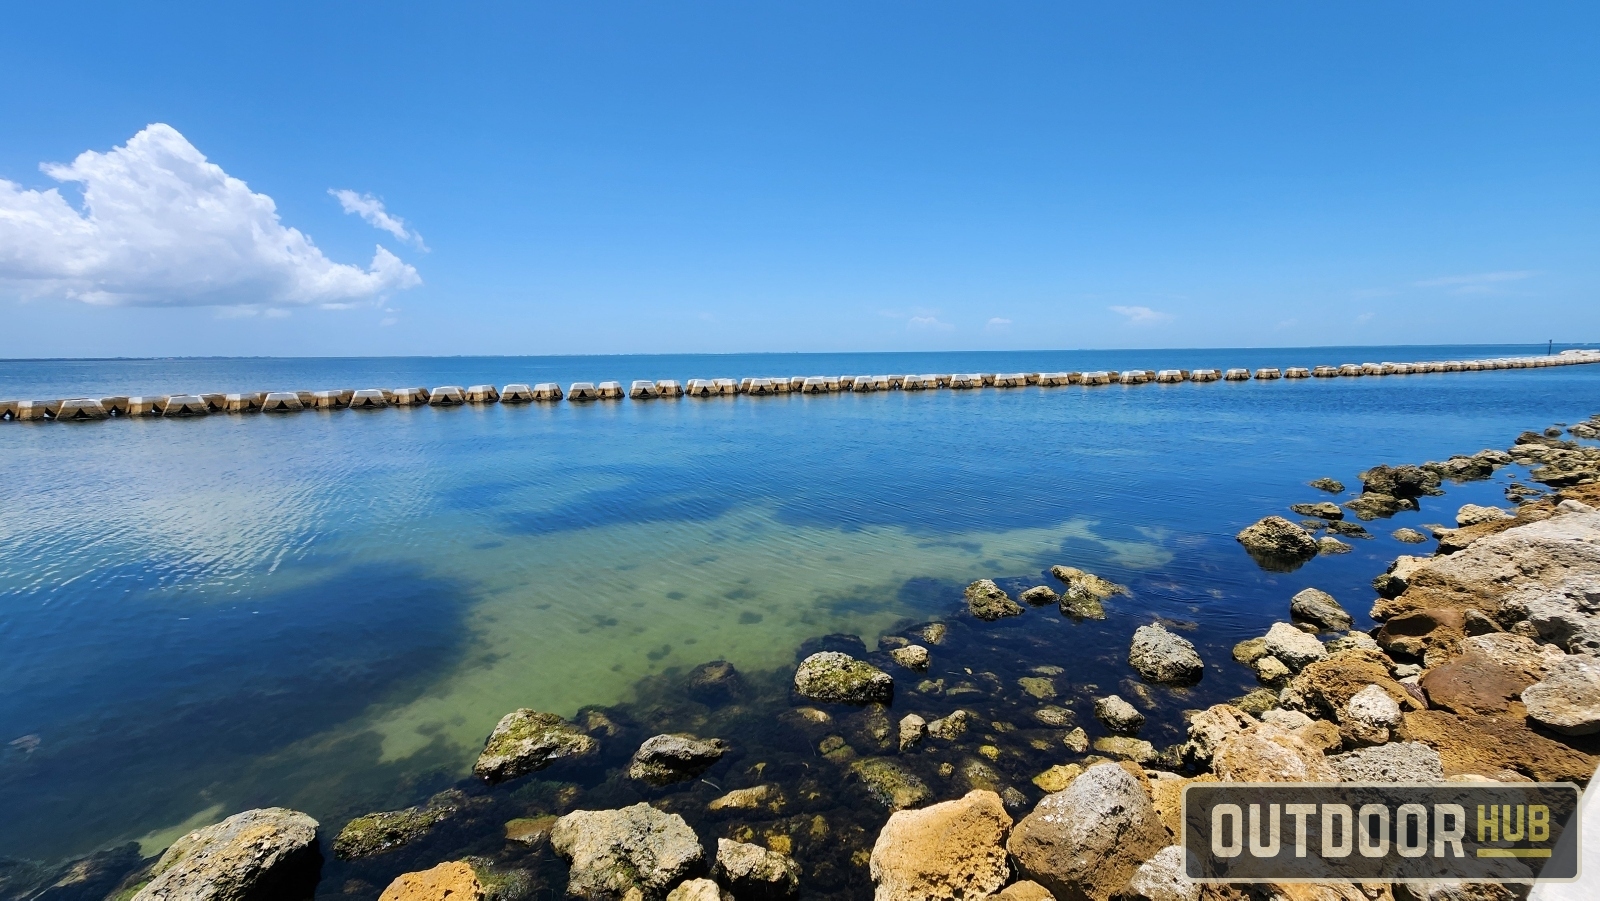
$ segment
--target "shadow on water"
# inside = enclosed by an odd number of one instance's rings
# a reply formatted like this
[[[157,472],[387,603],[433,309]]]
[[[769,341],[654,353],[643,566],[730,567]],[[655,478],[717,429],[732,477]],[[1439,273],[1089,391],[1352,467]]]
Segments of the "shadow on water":
[[[356,736],[317,749],[295,749],[295,743],[353,718],[373,703],[408,697],[456,660],[467,639],[461,616],[469,601],[461,587],[407,567],[355,565],[311,584],[234,603],[180,605],[151,597],[130,598],[121,606],[139,610],[103,624],[104,634],[76,634],[72,640],[95,651],[72,655],[72,669],[0,698],[0,719],[36,738],[0,753],[0,845],[8,854],[25,856],[74,848],[85,851],[124,834],[128,823],[179,822],[207,806],[228,812],[269,804],[303,803],[309,812],[336,810],[342,798],[371,796],[376,785],[393,786],[398,772],[382,773],[375,736]],[[311,771],[329,774],[322,785],[305,782],[306,758],[313,753],[320,760]],[[12,607],[49,617],[53,610],[24,596]],[[71,702],[91,692],[101,700],[93,716]],[[294,799],[280,795],[288,772],[298,775]],[[187,628],[176,633],[167,628],[180,615]],[[445,759],[440,748],[421,754]],[[415,757],[403,769],[418,770]]]

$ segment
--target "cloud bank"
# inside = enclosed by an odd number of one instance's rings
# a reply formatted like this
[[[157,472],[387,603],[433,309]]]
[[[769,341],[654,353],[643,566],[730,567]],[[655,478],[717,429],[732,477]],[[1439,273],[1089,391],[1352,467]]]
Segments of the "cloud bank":
[[[81,212],[54,188],[37,192],[0,178],[0,280],[28,296],[65,298],[98,305],[219,306],[348,306],[421,284],[417,270],[379,245],[369,267],[331,262],[305,233],[281,224],[273,201],[211,163],[173,127],[154,123],[109,152],[84,151],[71,163],[40,166],[49,177],[82,189]]]
[[[388,232],[398,239],[415,245],[419,250],[426,251],[427,249],[420,234],[407,226],[404,220],[387,212],[383,201],[370,194],[358,194],[354,191],[346,189],[329,189],[328,193],[338,199],[345,213],[358,215],[369,224],[376,228]]]

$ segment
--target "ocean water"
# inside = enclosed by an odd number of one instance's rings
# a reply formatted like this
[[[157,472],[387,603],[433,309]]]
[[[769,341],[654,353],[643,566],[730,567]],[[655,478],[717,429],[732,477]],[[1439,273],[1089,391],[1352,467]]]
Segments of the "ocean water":
[[[1074,630],[1050,610],[1018,618],[1060,638],[1049,653],[1075,687],[1126,676],[1115,663],[1134,627],[1158,617],[1187,625],[1211,667],[1147,737],[1176,736],[1178,710],[1232,697],[1252,687],[1226,649],[1286,615],[1289,595],[1311,584],[1334,593],[1364,622],[1372,577],[1407,548],[1388,536],[1398,526],[1450,521],[1461,502],[1497,503],[1513,469],[1370,527],[1373,537],[1287,574],[1261,571],[1231,538],[1240,527],[1295,502],[1327,499],[1304,483],[1328,475],[1358,489],[1358,470],[1507,446],[1518,432],[1600,413],[1600,365],[1549,369],[1231,384],[1076,387],[327,412],[66,424],[0,422],[0,856],[52,861],[134,839],[153,852],[182,831],[249,807],[279,804],[312,812],[331,834],[353,814],[411,804],[463,777],[498,717],[524,705],[571,716],[582,706],[632,703],[674,674],[714,658],[781,681],[802,641],[834,632],[874,639],[911,621],[955,617],[964,584],[981,576],[1037,585],[1052,564],[1077,565],[1131,586],[1106,622]],[[951,354],[0,362],[0,398],[553,381],[934,372],[1310,365],[1530,354],[1529,347],[1393,348]]]

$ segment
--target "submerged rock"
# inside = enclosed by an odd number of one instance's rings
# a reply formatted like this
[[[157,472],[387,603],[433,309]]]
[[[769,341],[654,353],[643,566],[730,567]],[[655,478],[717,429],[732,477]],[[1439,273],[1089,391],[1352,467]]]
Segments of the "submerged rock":
[[[1204,673],[1204,665],[1193,644],[1186,639],[1171,632],[1158,623],[1140,627],[1134,633],[1128,655],[1128,661],[1143,678],[1154,683],[1185,685],[1192,684],[1200,680]]]
[[[709,704],[727,703],[740,697],[746,692],[746,686],[741,675],[731,663],[725,660],[715,660],[695,666],[686,677],[686,688],[691,697]]]
[[[458,792],[446,792],[431,799],[427,805],[408,808],[401,810],[372,813],[351,820],[341,831],[333,843],[334,855],[340,859],[351,860],[377,855],[400,847],[424,835],[440,822],[449,817],[457,808]]]
[[[1316,588],[1307,588],[1297,593],[1291,598],[1290,607],[1291,617],[1299,621],[1306,622],[1328,631],[1347,631],[1353,626],[1353,620],[1349,613],[1330,595]]]
[[[1327,520],[1340,520],[1344,519],[1344,514],[1337,504],[1327,501],[1312,503],[1302,503],[1290,505],[1290,509],[1297,514]]]
[[[762,784],[748,788],[732,790],[708,803],[707,809],[711,811],[730,811],[767,810],[777,813],[788,803],[781,789],[774,785]]]
[[[1014,601],[991,580],[983,579],[972,583],[965,589],[965,596],[970,612],[980,620],[991,621],[1022,614],[1025,609]]]
[[[890,650],[890,656],[897,664],[917,672],[923,672],[928,669],[930,662],[930,656],[928,651],[925,647],[918,645],[908,645]]]
[[[975,790],[959,799],[893,814],[877,836],[870,858],[870,875],[876,887],[874,901],[958,901],[988,897],[1004,885],[1010,873],[1005,843],[1013,823],[998,795],[991,791]]]
[[[522,707],[503,717],[492,732],[474,766],[474,773],[486,782],[495,784],[545,768],[557,760],[586,757],[598,751],[598,742],[558,716]]]
[[[915,714],[908,714],[898,723],[898,747],[902,753],[914,749],[922,744],[929,734],[927,722],[923,717]]]
[[[557,853],[571,864],[568,894],[584,898],[620,897],[635,887],[646,895],[659,897],[669,886],[703,867],[703,851],[697,836],[680,816],[657,810],[644,802],[620,809],[576,811],[560,818],[551,833],[551,845]]]
[[[1105,619],[1103,602],[1116,595],[1128,595],[1128,588],[1078,568],[1056,565],[1050,571],[1053,577],[1064,583],[1065,589],[1059,597],[1059,608],[1062,614],[1075,619]]]
[[[1109,736],[1096,739],[1093,744],[1094,749],[1098,752],[1114,759],[1125,759],[1141,764],[1147,763],[1155,759],[1157,752],[1150,742],[1126,736]]]
[[[728,750],[727,742],[715,738],[704,741],[688,733],[656,735],[646,740],[632,758],[627,770],[628,777],[655,786],[662,786],[696,777],[717,762]]]
[[[298,901],[312,897],[320,874],[322,860],[317,841],[318,822],[303,813],[283,808],[262,808],[235,814],[219,823],[184,835],[168,848],[151,870],[151,881],[134,896],[134,901]]]
[[[1167,844],[1168,836],[1146,792],[1136,779],[1118,764],[1101,763],[1088,768],[1062,791],[1048,795],[1014,828],[1006,846],[1024,876],[1044,886],[1059,899],[1082,901],[1107,901],[1125,887],[1139,866]]]
[[[801,869],[792,858],[757,845],[718,838],[714,872],[716,879],[728,888],[739,901],[783,901],[798,894]]]
[[[1031,781],[1042,790],[1048,793],[1058,792],[1064,789],[1079,775],[1083,772],[1083,767],[1077,764],[1058,764],[1035,776]]]
[[[1279,516],[1268,516],[1239,532],[1236,538],[1245,548],[1261,567],[1270,571],[1291,571],[1317,554],[1316,540],[1303,528]]]
[[[946,740],[952,740],[965,733],[971,715],[965,710],[958,709],[945,717],[933,721],[927,724],[929,734],[934,737]]]
[[[850,767],[850,772],[862,780],[872,798],[890,810],[898,810],[923,804],[931,798],[931,792],[922,780],[893,760],[881,757],[869,757],[856,760]]]
[[[1323,477],[1312,481],[1308,484],[1312,487],[1335,494],[1343,493],[1345,489],[1345,485],[1340,481],[1327,477]]]
[[[666,901],[735,901],[734,896],[719,886],[715,881],[705,878],[698,878],[685,881],[667,894]]]
[[[1018,596],[1021,601],[1032,606],[1039,606],[1058,602],[1058,595],[1050,587],[1042,585],[1029,588]]]
[[[813,654],[803,660],[796,671],[794,685],[798,694],[812,700],[847,704],[890,703],[893,697],[893,678],[879,669],[841,652],[826,651]]]

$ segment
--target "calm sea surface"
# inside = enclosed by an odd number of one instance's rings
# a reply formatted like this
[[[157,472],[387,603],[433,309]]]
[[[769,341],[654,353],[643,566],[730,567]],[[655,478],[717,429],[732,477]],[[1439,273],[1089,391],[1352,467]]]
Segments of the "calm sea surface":
[[[1309,584],[1331,591],[1364,620],[1372,578],[1404,547],[1388,536],[1395,526],[1449,521],[1461,502],[1496,502],[1513,472],[1427,500],[1421,512],[1369,524],[1375,538],[1289,574],[1260,571],[1231,538],[1239,528],[1292,502],[1326,499],[1304,483],[1325,474],[1358,488],[1357,471],[1379,462],[1417,462],[1507,445],[1518,432],[1600,413],[1600,366],[1239,384],[950,391],[231,416],[70,424],[0,424],[0,856],[53,859],[136,838],[155,850],[184,828],[269,803],[308,810],[335,831],[351,814],[409,804],[463,775],[498,717],[521,705],[569,715],[582,705],[624,702],[649,677],[721,657],[752,673],[790,665],[803,639],[843,631],[873,639],[898,622],[950,614],[966,581],[981,577],[1034,579],[1056,563],[1084,567],[1133,587],[1104,628],[1117,655],[1134,627],[1156,615],[1200,624],[1193,636],[1215,668],[1188,703],[1198,706],[1250,688],[1225,648],[1285,616],[1288,596]],[[945,354],[81,361],[0,362],[0,398],[620,379],[1302,365],[1519,355],[1528,347]]]

